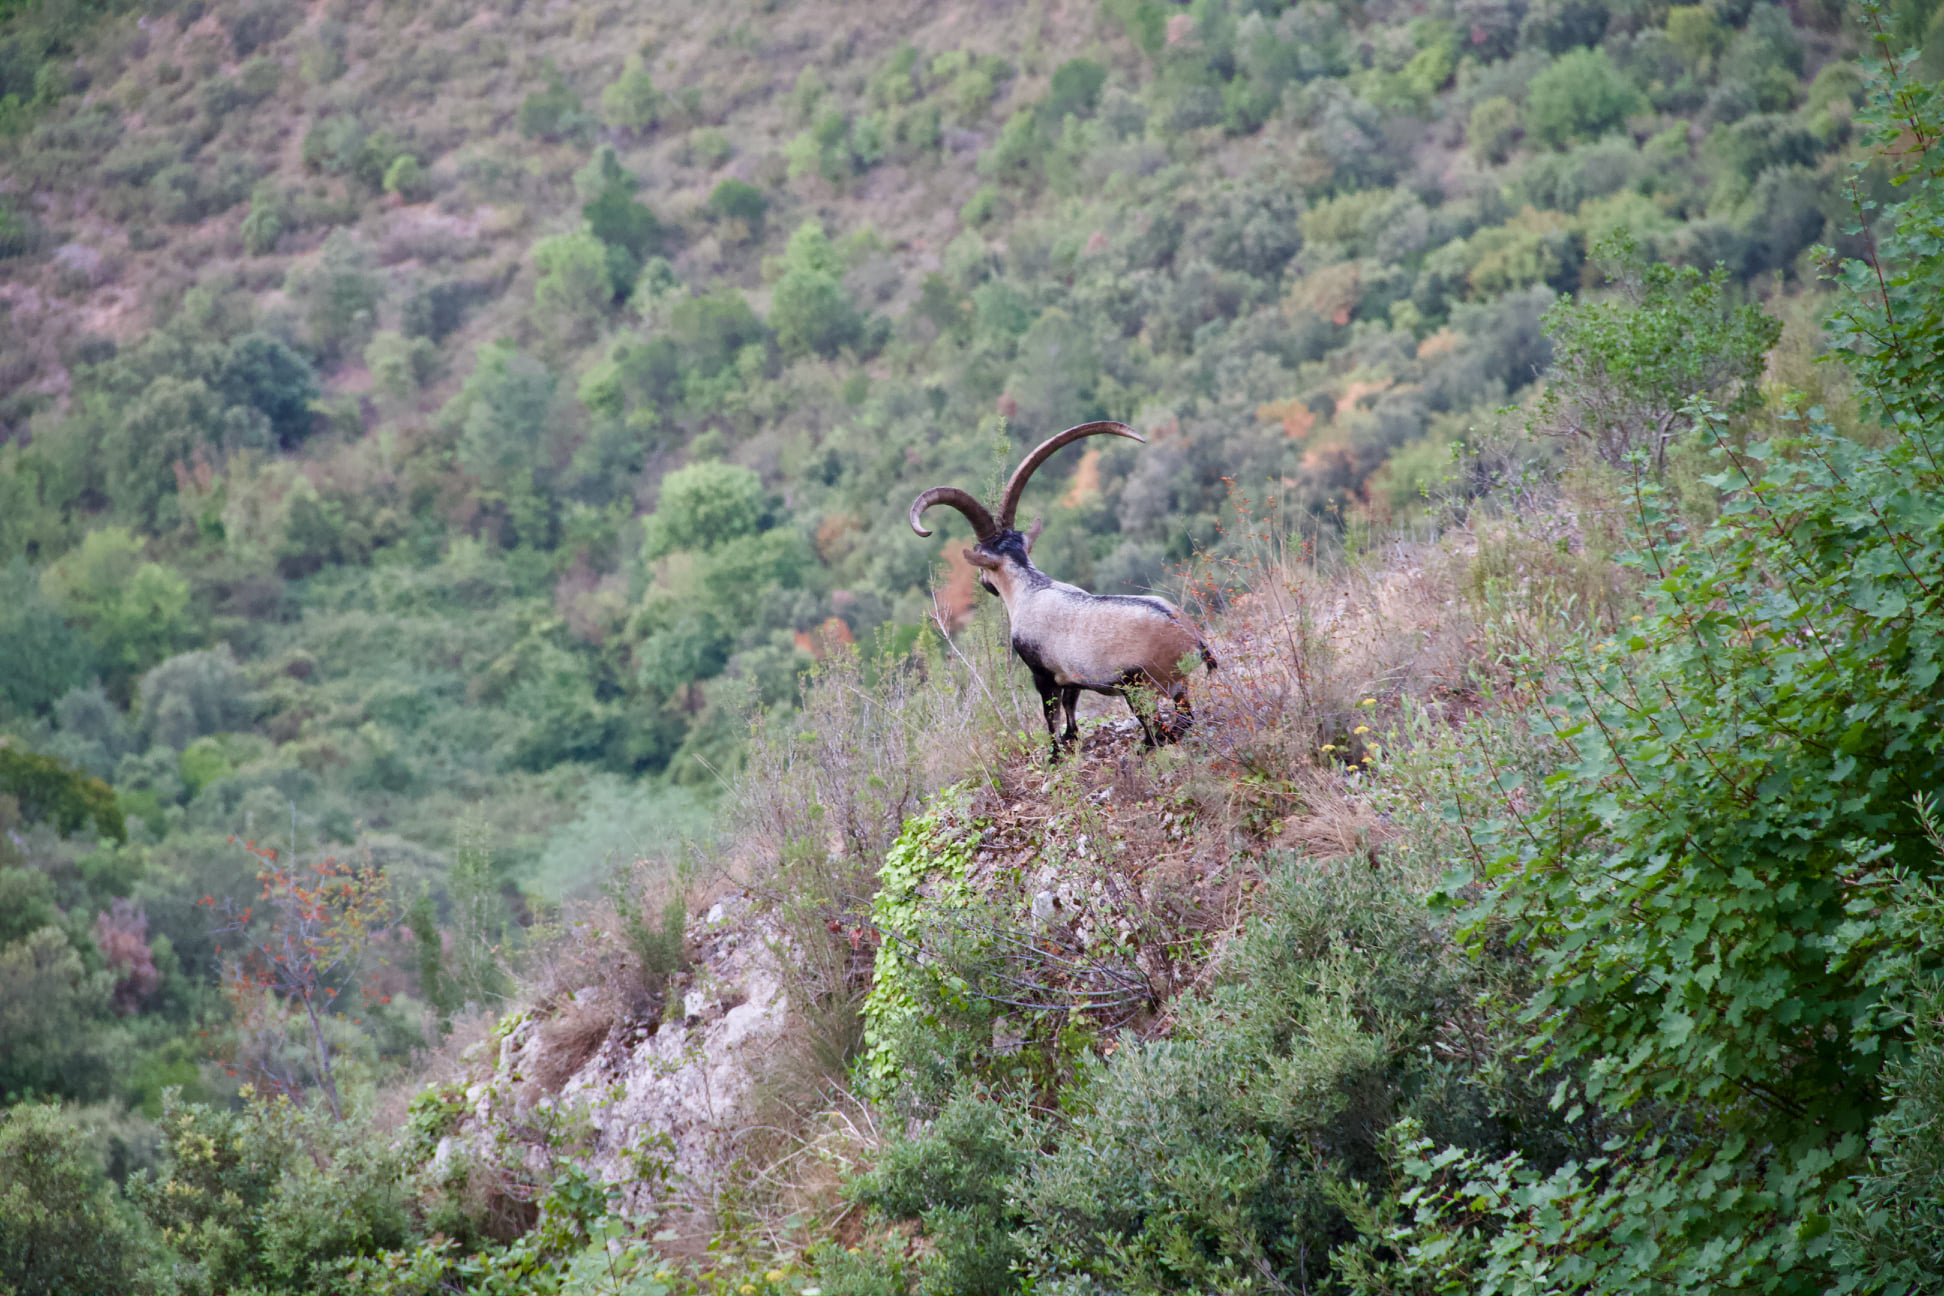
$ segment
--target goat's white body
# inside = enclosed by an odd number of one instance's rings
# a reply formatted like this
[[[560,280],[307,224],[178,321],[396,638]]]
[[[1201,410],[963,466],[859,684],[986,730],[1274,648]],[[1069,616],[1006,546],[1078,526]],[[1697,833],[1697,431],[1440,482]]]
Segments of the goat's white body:
[[[1155,596],[1098,596],[1069,584],[1050,580],[1040,573],[1003,569],[992,574],[1007,607],[1014,650],[1035,674],[1043,672],[1056,685],[1114,693],[1131,684],[1145,684],[1175,696],[1184,677],[1184,658],[1191,663],[1204,651],[1200,635],[1174,605]]]

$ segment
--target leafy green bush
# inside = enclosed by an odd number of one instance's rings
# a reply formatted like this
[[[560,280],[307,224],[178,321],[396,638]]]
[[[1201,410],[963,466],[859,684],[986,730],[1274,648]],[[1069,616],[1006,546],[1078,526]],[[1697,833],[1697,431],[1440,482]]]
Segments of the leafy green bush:
[[[42,572],[41,590],[95,648],[98,660],[116,689],[126,688],[137,674],[178,648],[192,635],[188,582],[171,567],[144,560],[142,544],[127,529],[112,527],[89,532],[79,547]]]
[[[689,466],[663,477],[657,509],[646,525],[643,556],[652,560],[679,550],[710,551],[732,540],[756,534],[768,510],[759,478],[750,469],[707,461]]]
[[[534,309],[558,341],[570,344],[590,338],[614,300],[618,287],[608,255],[608,246],[591,231],[583,230],[542,239],[533,246],[532,258],[539,275],[534,288]],[[633,202],[623,194],[621,202]]]
[[[252,408],[262,414],[280,446],[293,448],[310,434],[314,425],[313,404],[321,394],[313,366],[283,342],[262,332],[251,332],[232,341],[217,380],[219,391],[234,405]]]
[[[538,465],[549,411],[557,385],[557,378],[543,363],[523,353],[507,342],[481,348],[459,395],[442,412],[442,418],[459,426],[458,455],[461,463],[483,479],[501,484]]]
[[[1647,576],[1653,611],[1637,625],[1550,663],[1562,685],[1542,721],[1559,739],[1562,762],[1524,812],[1472,830],[1476,871],[1455,873],[1448,885],[1475,884],[1465,935],[1480,955],[1511,940],[1530,953],[1542,986],[1527,1017],[1551,1056],[1588,1065],[1557,1097],[1613,1113],[1670,1105],[1704,1136],[1662,1126],[1613,1145],[1611,1169],[1567,1167],[1550,1176],[1512,1159],[1491,1164],[1407,1149],[1402,1161],[1418,1223],[1387,1241],[1401,1261],[1480,1282],[1541,1265],[1592,1290],[1633,1290],[1649,1278],[1692,1286],[1824,1290],[1835,1278],[1826,1230],[1855,1192],[1870,1123],[1886,1110],[1885,1060],[1907,1055],[1911,1008],[1929,995],[1940,969],[1909,923],[1905,878],[1935,869],[1935,853],[1911,794],[1944,774],[1944,748],[1925,719],[1941,703],[1938,610],[1924,592],[1944,577],[1944,550],[1935,542],[1936,438],[1943,423],[1932,351],[1911,352],[1908,340],[1937,325],[1936,181],[1923,174],[1880,243],[1889,273],[1851,262],[1845,276],[1849,354],[1891,440],[1867,447],[1821,423],[1786,421],[1774,441],[1745,443],[1709,405],[1690,405],[1717,472],[1718,515],[1700,532],[1676,521],[1663,491],[1636,462],[1631,564]],[[1520,776],[1485,776],[1508,797]]]
[[[11,663],[0,679],[0,720],[10,715],[29,719],[47,715],[62,696],[84,684],[93,674],[90,649],[41,590],[39,578],[25,560],[17,556],[0,571],[0,657]]]
[[[383,192],[396,195],[404,202],[416,202],[426,197],[428,192],[427,176],[418,159],[409,153],[397,155],[386,167],[382,181]]]
[[[142,1264],[147,1241],[116,1197],[101,1170],[90,1158],[75,1120],[55,1106],[27,1102],[0,1113],[0,1282],[12,1290],[70,1296],[131,1288],[135,1269]]]
[[[544,88],[530,93],[521,103],[517,113],[517,125],[522,134],[534,139],[557,140],[580,137],[589,133],[594,124],[580,100],[550,59],[544,62],[542,71],[547,83]]]
[[[1496,165],[1506,162],[1523,131],[1518,108],[1511,100],[1503,96],[1495,96],[1479,103],[1472,111],[1467,131],[1467,142],[1475,160]]]
[[[743,181],[732,178],[723,181],[711,192],[708,204],[709,211],[719,219],[743,221],[753,237],[760,237],[768,204],[761,190]]]
[[[327,237],[313,266],[296,276],[294,296],[302,305],[311,345],[332,360],[350,349],[361,346],[375,328],[376,312],[384,290],[372,271],[368,250],[347,230],[337,229]]]
[[[656,124],[665,98],[654,86],[652,78],[640,55],[629,55],[620,76],[603,90],[600,97],[603,118],[609,126],[619,130],[644,131]]]
[[[1538,141],[1559,149],[1576,140],[1593,139],[1623,126],[1627,117],[1642,110],[1646,105],[1638,90],[1620,74],[1604,51],[1577,49],[1563,55],[1534,78],[1528,88],[1524,116],[1528,130]]]

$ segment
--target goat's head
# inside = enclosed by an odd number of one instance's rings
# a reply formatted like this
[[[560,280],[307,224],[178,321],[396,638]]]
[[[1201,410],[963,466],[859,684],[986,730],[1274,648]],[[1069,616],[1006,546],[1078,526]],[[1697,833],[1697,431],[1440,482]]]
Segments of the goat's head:
[[[933,534],[920,523],[923,512],[939,503],[958,509],[973,526],[977,544],[962,551],[967,561],[980,570],[979,583],[988,593],[1002,595],[1009,570],[1031,570],[1030,551],[1043,525],[1037,519],[1024,534],[1013,525],[1021,494],[1033,473],[1055,452],[1075,440],[1095,434],[1114,434],[1140,442],[1145,440],[1126,425],[1115,421],[1100,421],[1072,427],[1046,440],[1026,457],[1006,482],[996,520],[969,492],[953,487],[935,487],[920,494],[911,507],[908,518],[915,533],[924,538]]]

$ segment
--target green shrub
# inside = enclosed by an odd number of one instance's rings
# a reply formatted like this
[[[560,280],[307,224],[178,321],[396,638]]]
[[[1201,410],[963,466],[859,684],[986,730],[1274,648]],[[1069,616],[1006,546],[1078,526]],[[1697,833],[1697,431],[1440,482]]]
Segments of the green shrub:
[[[382,285],[371,269],[371,259],[365,247],[347,230],[337,229],[327,237],[315,263],[294,277],[294,297],[303,311],[311,345],[333,360],[352,348],[361,346],[375,328],[376,312],[382,297]]]
[[[97,659],[118,689],[132,682],[132,676],[179,648],[192,632],[188,582],[171,567],[143,560],[143,544],[124,528],[108,527],[88,533],[79,547],[43,571],[41,590],[95,648]]]
[[[178,654],[143,674],[136,699],[140,730],[148,740],[179,753],[198,738],[233,731],[244,726],[252,715],[253,699],[227,648]]]
[[[708,203],[710,213],[721,220],[739,220],[745,223],[753,237],[760,237],[768,203],[761,190],[743,181],[731,178],[721,182],[711,193]]]
[[[1576,140],[1593,139],[1624,126],[1627,117],[1644,109],[1646,105],[1638,90],[1620,74],[1604,51],[1577,49],[1563,55],[1534,77],[1528,88],[1524,117],[1530,133],[1540,142],[1559,149]]]
[[[8,716],[29,719],[47,716],[60,698],[85,684],[93,674],[92,649],[67,623],[56,606],[43,594],[35,571],[18,555],[0,570],[0,657],[11,664],[0,676],[0,719]]]
[[[222,395],[234,405],[252,408],[263,415],[279,446],[292,449],[310,435],[314,425],[313,405],[321,393],[313,367],[301,356],[277,338],[254,331],[236,338],[230,345],[217,382]]]
[[[384,192],[397,195],[404,202],[417,202],[429,195],[428,177],[417,158],[410,154],[400,154],[389,163],[383,175],[382,186]]]
[[[716,462],[697,463],[670,473],[662,479],[657,507],[646,526],[643,554],[650,561],[676,551],[710,551],[734,539],[757,534],[766,515],[767,504],[760,480],[750,469]]]
[[[522,101],[516,116],[518,129],[529,138],[555,140],[581,137],[588,132],[593,123],[585,111],[581,99],[568,84],[549,58],[543,65],[543,75],[548,83],[543,89],[532,92]]]
[[[362,358],[372,377],[374,388],[393,401],[407,401],[417,394],[434,373],[438,357],[437,347],[425,337],[407,337],[391,331],[380,331],[366,347]]]
[[[250,209],[244,218],[240,230],[246,249],[253,254],[261,256],[274,251],[285,229],[283,208],[272,185],[258,184],[252,192]]]
[[[146,1241],[85,1149],[85,1132],[56,1106],[27,1102],[0,1113],[0,1282],[10,1290],[58,1296],[90,1296],[94,1293],[133,1290],[134,1270],[143,1263]]]
[[[1934,349],[1909,346],[1938,327],[1937,181],[1925,171],[1882,227],[1883,272],[1851,262],[1838,338],[1889,438],[1874,447],[1841,436],[1814,412],[1770,441],[1745,441],[1704,401],[1687,407],[1717,472],[1706,532],[1685,525],[1642,455],[1633,460],[1631,556],[1653,603],[1648,616],[1547,663],[1560,692],[1544,701],[1561,759],[1525,811],[1467,829],[1476,857],[1446,885],[1469,885],[1465,935],[1480,956],[1513,942],[1530,957],[1540,986],[1528,1018],[1547,1054],[1586,1067],[1558,1100],[1613,1114],[1672,1107],[1701,1137],[1656,1121],[1612,1146],[1609,1166],[1542,1173],[1511,1158],[1488,1164],[1406,1148],[1400,1163],[1420,1209],[1411,1230],[1384,1238],[1399,1260],[1485,1284],[1540,1267],[1590,1291],[1631,1291],[1650,1280],[1695,1288],[1824,1291],[1838,1281],[1824,1234],[1856,1190],[1871,1122],[1886,1113],[1885,1060],[1907,1056],[1911,1009],[1932,993],[1941,969],[1923,923],[1911,923],[1911,888],[1937,869],[1919,790],[1944,777],[1944,745],[1929,719],[1943,703],[1936,601],[1920,594],[1944,578],[1944,550],[1935,527],[1938,429],[1944,425]],[[1876,119],[1877,146],[1902,138],[1908,121]],[[1503,796],[1513,795],[1523,775],[1482,775]],[[1611,352],[1631,336],[1624,324],[1603,344]]]
[[[813,353],[829,357],[846,347],[856,345],[864,338],[864,316],[851,301],[837,278],[827,273],[808,270],[794,270],[785,274],[774,287],[769,323],[785,356],[793,357]]]
[[[259,49],[280,39],[302,20],[302,7],[283,0],[253,0],[229,12],[224,22],[238,58],[247,58]]]
[[[442,414],[442,419],[455,420],[459,425],[458,459],[469,471],[494,484],[503,484],[538,465],[557,379],[544,363],[524,354],[508,342],[481,347],[461,391]]]
[[[661,250],[665,234],[662,224],[648,207],[632,196],[630,184],[611,183],[581,209],[589,231],[607,247],[613,294],[620,297],[632,290],[646,260]]]
[[[679,352],[683,369],[711,377],[728,368],[745,348],[767,341],[768,332],[740,293],[727,286],[710,295],[681,299],[670,312],[669,332]]]
[[[659,118],[665,97],[654,86],[652,78],[640,55],[630,55],[625,62],[622,74],[603,90],[600,97],[603,119],[613,129],[640,132],[653,127]]]
[[[1050,128],[1056,129],[1066,116],[1090,117],[1098,104],[1107,73],[1104,67],[1091,59],[1077,58],[1063,63],[1054,71],[1047,96],[1042,105],[1043,119]]]
[[[605,243],[587,230],[542,239],[533,246],[532,257],[539,274],[533,293],[536,313],[558,340],[570,344],[590,338],[612,304],[618,290]]]
[[[1472,111],[1467,132],[1467,142],[1474,159],[1482,163],[1501,164],[1507,160],[1523,133],[1518,107],[1505,96],[1495,96],[1480,102]]]

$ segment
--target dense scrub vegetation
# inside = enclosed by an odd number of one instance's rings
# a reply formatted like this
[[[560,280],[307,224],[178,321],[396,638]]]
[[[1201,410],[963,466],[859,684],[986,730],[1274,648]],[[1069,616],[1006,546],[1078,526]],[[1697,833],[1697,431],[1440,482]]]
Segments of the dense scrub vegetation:
[[[1944,12],[1934,5],[1304,4],[1137,0],[901,21],[822,4],[644,13],[587,5],[40,4],[0,5],[0,1095],[0,1287],[28,1291],[668,1291],[694,1284],[847,1291],[1925,1290],[1939,1280],[1937,695],[1938,165]],[[758,1146],[710,1262],[676,1264],[577,1161],[586,1132],[564,1113],[516,1188],[486,1191],[435,1153],[461,1100],[411,1080],[426,1054],[520,1001],[568,902],[599,892],[647,1003],[682,964],[682,879],[718,833],[724,862],[805,949],[878,950],[877,990],[806,953],[804,1060],[773,1077],[787,1137],[823,1147],[832,1081],[861,1094],[837,1223],[786,1204]],[[1023,442],[1104,415],[1149,436],[1048,467],[1039,564],[1091,589],[1185,591],[1247,649],[1191,744],[1102,784],[1029,772],[996,639],[952,533],[921,543],[902,523],[919,488],[993,482]],[[973,842],[1066,860],[1045,824],[1091,825],[1111,795],[1193,866],[1115,909],[1104,944],[1032,953],[993,934],[1045,928],[1024,875],[958,889]],[[1325,572],[1408,532],[1443,586],[1425,646],[1366,673],[1321,646]],[[952,715],[952,753],[919,758],[916,718]],[[1335,815],[1353,827],[1311,841],[1288,826]]]

